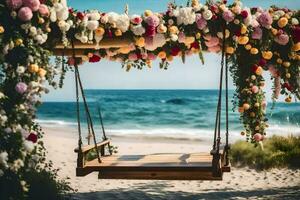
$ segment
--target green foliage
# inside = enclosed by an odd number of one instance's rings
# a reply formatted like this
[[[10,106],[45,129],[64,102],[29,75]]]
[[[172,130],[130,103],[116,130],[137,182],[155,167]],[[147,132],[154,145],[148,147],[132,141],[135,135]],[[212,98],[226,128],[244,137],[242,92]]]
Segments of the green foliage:
[[[239,141],[232,145],[230,153],[231,159],[233,166],[240,167],[248,166],[252,168],[255,168],[260,170],[264,169],[268,169],[276,167],[281,167],[300,168],[300,137],[291,136],[287,137],[277,136],[273,136],[272,138],[266,139],[262,146],[242,141]]]
[[[32,200],[42,200],[40,199],[47,200],[61,200],[70,199],[67,195],[68,190],[69,191],[73,191],[70,187],[68,182],[64,181],[58,181],[57,178],[57,174],[47,170],[43,170],[39,171],[32,171],[29,173],[27,175],[28,184],[30,185],[27,198],[25,199]]]

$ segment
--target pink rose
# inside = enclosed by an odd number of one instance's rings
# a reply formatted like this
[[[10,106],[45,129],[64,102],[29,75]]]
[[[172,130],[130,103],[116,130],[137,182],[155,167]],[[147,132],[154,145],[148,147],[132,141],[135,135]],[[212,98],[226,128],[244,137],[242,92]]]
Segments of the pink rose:
[[[266,12],[261,13],[261,15],[259,15],[257,19],[258,21],[261,25],[262,26],[269,29],[271,26],[273,22],[273,20],[271,16],[268,11],[264,11]]]
[[[259,88],[258,87],[254,85],[253,87],[252,85],[251,91],[256,94],[257,92],[258,94]]]
[[[20,20],[25,22],[26,21],[30,21],[32,19],[33,15],[32,10],[28,7],[22,7],[18,12],[18,16]]]
[[[224,10],[222,17],[223,15],[223,17],[226,22],[230,22],[234,20],[235,16],[234,15],[230,10],[226,10],[225,12]]]
[[[148,53],[148,59],[151,60],[155,60],[156,59],[156,55],[152,53]]]
[[[26,92],[27,88],[27,87],[26,83],[22,82],[20,82],[15,86],[15,90],[20,94],[22,94]]]
[[[184,32],[180,32],[178,35],[178,40],[180,43],[184,43],[185,41],[185,33]]]
[[[208,50],[210,52],[216,53],[220,51],[221,49],[221,48],[218,44],[218,46],[209,47]]]
[[[212,47],[220,45],[219,44],[219,38],[217,37],[212,37],[207,41],[205,41],[205,43],[207,47]]]
[[[196,17],[196,21],[198,29],[203,30],[207,25],[207,21],[203,18],[201,14],[197,14]]]
[[[44,4],[42,4],[39,6],[39,10],[38,10],[42,17],[43,16],[49,16],[49,11],[48,7]]]
[[[137,15],[133,15],[135,16],[132,16],[131,21],[133,24],[141,24],[142,20],[143,19],[139,16]]]
[[[254,32],[252,34],[252,38],[255,39],[260,40],[262,37],[262,33],[263,35],[262,29],[258,27],[256,27],[255,29],[254,27]]]
[[[150,16],[145,19],[145,21],[149,26],[154,27],[156,28],[159,24],[160,20],[159,19],[156,15],[152,15]]]
[[[25,7],[29,7],[32,11],[37,11],[39,9],[40,5],[40,1],[38,0],[23,0],[23,3]]]
[[[130,55],[129,53],[128,59],[131,61],[136,61],[138,59],[137,54],[133,53],[131,53]]]
[[[281,34],[275,37],[274,41],[275,39],[275,43],[276,42],[279,44],[284,46],[285,45],[289,42],[289,36],[287,34],[283,33],[284,34]]]
[[[6,3],[10,9],[15,10],[16,10],[22,6],[23,2],[22,0],[6,0]]]
[[[263,136],[259,133],[257,133],[253,135],[253,139],[257,142],[261,141],[263,138]]]

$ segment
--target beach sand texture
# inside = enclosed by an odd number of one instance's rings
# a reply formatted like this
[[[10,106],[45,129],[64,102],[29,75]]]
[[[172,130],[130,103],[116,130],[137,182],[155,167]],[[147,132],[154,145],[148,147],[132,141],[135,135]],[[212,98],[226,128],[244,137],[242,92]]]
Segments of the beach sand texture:
[[[77,144],[76,128],[45,128],[45,135],[44,139],[45,145],[48,151],[48,159],[52,160],[55,167],[60,169],[59,173],[60,177],[69,177],[72,187],[79,192],[73,195],[75,199],[94,200],[94,199],[115,200],[121,199],[122,200],[152,200],[161,199],[174,200],[189,199],[193,200],[200,199],[300,199],[300,170],[282,169],[275,169],[268,171],[258,172],[252,169],[244,168],[233,168],[231,173],[225,173],[222,181],[178,181],[116,180],[98,180],[97,173],[93,173],[85,177],[75,177],[76,159],[76,155],[73,151]],[[193,140],[182,140],[178,139],[166,140],[160,140],[153,138],[145,138],[138,136],[134,138],[114,137],[113,142],[119,149],[119,154],[138,154],[161,153],[181,153],[206,152],[210,150],[211,146],[208,142],[201,142]]]

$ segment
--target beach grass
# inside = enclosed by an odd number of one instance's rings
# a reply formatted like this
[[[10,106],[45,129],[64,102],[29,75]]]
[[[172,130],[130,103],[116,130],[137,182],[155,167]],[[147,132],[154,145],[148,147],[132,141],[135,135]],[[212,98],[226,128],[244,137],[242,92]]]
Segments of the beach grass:
[[[230,151],[232,166],[240,167],[244,167],[246,166],[260,170],[268,169],[273,168],[281,168],[285,167],[292,168],[300,168],[300,136],[289,136],[285,137],[281,136],[273,136],[265,140],[261,145],[255,146],[255,144],[248,143],[244,141],[238,141],[231,146],[231,153]]]

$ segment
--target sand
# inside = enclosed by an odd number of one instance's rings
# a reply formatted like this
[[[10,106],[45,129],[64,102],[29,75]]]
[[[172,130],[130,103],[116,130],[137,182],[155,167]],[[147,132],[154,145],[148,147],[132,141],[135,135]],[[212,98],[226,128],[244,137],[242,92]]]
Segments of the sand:
[[[112,200],[125,199],[123,200],[166,199],[174,200],[177,199],[189,199],[193,200],[200,199],[300,199],[300,170],[284,169],[274,169],[267,171],[258,171],[246,168],[232,168],[232,172],[224,174],[223,181],[163,181],[151,180],[147,181],[131,180],[97,180],[97,173],[93,173],[85,177],[75,177],[76,155],[73,150],[77,145],[76,128],[57,128],[44,128],[45,134],[44,140],[48,153],[48,159],[53,161],[55,167],[60,169],[59,174],[62,179],[68,177],[72,187],[78,191],[73,195],[74,199],[83,199],[92,200],[97,199]],[[138,154],[166,152],[173,153],[180,153],[205,152],[209,151],[211,147],[210,142],[206,141],[175,139],[160,139],[148,137],[134,136],[136,137],[112,137],[113,142],[119,149],[119,154]]]

